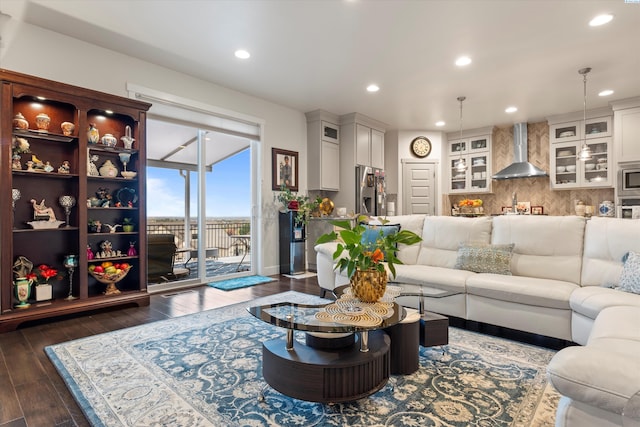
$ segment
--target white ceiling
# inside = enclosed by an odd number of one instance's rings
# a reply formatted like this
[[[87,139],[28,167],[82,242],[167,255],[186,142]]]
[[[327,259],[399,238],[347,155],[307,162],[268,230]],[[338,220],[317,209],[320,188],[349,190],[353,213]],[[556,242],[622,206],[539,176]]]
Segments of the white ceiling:
[[[465,94],[464,129],[517,122],[544,120],[545,116],[583,110],[582,79],[577,70],[590,65],[593,69],[588,78],[588,108],[605,107],[610,100],[640,95],[640,3],[621,0],[458,0],[350,0],[245,0],[241,1],[203,0],[147,0],[125,1],[81,0],[3,0],[0,9],[13,17],[46,28],[305,112],[321,108],[340,115],[356,111],[388,124],[390,129],[411,130],[434,129],[436,120],[446,120],[445,132],[457,130],[459,126],[457,97]],[[586,24],[595,15],[605,12],[614,13],[615,19],[605,27],[591,28]],[[471,55],[473,63],[465,68],[457,68],[453,61],[461,54]],[[245,62],[232,55],[240,47],[249,50],[253,56]],[[367,93],[364,88],[373,81],[382,88],[377,94]],[[611,98],[599,98],[596,94],[603,89],[613,89],[615,93]],[[503,110],[513,104],[520,110],[509,116]]]

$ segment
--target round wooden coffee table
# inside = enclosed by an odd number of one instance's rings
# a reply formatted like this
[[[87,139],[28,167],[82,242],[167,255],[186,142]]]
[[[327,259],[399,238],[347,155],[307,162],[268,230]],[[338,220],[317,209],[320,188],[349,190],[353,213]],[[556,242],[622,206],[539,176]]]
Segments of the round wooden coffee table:
[[[288,396],[303,400],[326,403],[335,403],[356,400],[377,392],[387,383],[390,373],[390,338],[382,329],[399,323],[405,317],[405,310],[394,303],[393,314],[375,326],[357,326],[316,320],[315,313],[324,309],[325,305],[312,305],[289,303],[279,303],[262,306],[248,307],[249,313],[264,321],[287,329],[287,338],[270,340],[263,343],[263,376],[266,382],[276,390]],[[350,333],[357,333],[355,342],[345,347],[337,348],[316,348],[293,340],[293,330],[339,334]]]

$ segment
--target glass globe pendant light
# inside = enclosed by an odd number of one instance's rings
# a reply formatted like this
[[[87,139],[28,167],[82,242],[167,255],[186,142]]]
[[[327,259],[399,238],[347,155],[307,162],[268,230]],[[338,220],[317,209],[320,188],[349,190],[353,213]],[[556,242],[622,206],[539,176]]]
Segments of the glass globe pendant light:
[[[458,143],[459,158],[457,162],[455,167],[457,172],[465,172],[467,169],[467,165],[465,160],[462,156],[462,142]],[[462,116],[463,106],[463,102],[466,98],[465,96],[461,96],[456,99],[459,101],[460,107],[460,140],[462,140],[462,122],[463,114]]]
[[[591,68],[587,67],[579,70],[578,73],[583,76],[583,134],[583,144],[580,151],[578,155],[579,160],[586,161],[592,159],[592,155],[591,150],[586,142],[586,120],[587,86],[587,75],[591,70]]]

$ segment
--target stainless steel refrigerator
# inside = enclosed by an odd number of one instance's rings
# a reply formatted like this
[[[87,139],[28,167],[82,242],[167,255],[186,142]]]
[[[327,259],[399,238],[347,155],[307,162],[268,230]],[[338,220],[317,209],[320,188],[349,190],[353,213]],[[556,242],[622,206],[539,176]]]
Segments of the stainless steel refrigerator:
[[[356,212],[360,214],[376,216],[382,216],[386,215],[386,186],[384,170],[379,169],[366,166],[358,165],[356,168]]]

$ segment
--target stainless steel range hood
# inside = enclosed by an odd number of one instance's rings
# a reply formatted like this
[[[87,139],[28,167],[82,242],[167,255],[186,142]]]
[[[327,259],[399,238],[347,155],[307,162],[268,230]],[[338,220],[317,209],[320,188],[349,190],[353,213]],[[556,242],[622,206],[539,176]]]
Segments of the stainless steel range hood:
[[[514,126],[514,136],[513,140],[514,148],[514,162],[510,165],[492,176],[492,178],[498,180],[524,178],[548,176],[546,172],[527,161],[527,152],[528,148],[527,135],[527,123],[516,123]]]

